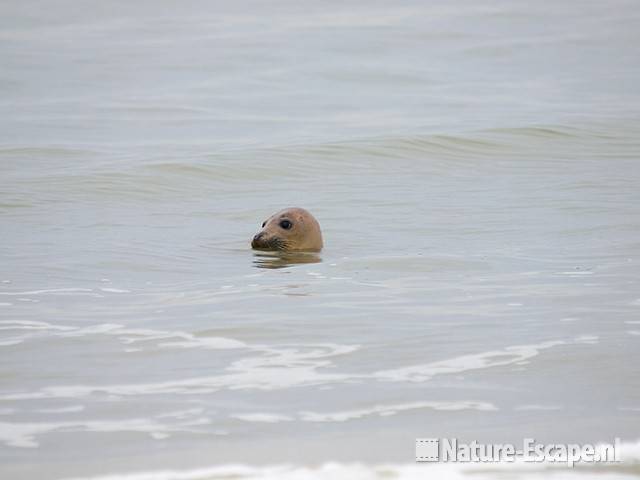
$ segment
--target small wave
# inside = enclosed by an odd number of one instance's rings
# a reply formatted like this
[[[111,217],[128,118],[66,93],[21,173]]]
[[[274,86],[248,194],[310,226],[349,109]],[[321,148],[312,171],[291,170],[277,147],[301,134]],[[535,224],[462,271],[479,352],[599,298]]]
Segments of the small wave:
[[[248,422],[257,423],[276,423],[286,421],[291,421],[295,420],[293,417],[286,415],[266,413],[260,413],[255,413],[232,414],[231,417],[237,419]]]
[[[72,421],[37,423],[18,423],[0,422],[0,442],[8,446],[22,448],[35,448],[39,446],[37,437],[61,430],[68,431],[112,433],[117,432],[138,432],[147,434],[156,439],[168,438],[173,432],[201,432],[196,427],[207,426],[211,425],[211,419],[204,417],[197,417],[186,421],[176,422],[161,421],[160,416],[149,419],[129,419],[109,421],[99,421],[95,420],[85,421]],[[164,416],[165,419],[171,419],[171,416]]]
[[[454,401],[450,402],[436,401],[422,401],[399,404],[383,405],[376,405],[362,409],[323,413],[310,411],[303,411],[293,415],[285,415],[259,412],[232,414],[231,417],[248,422],[267,423],[289,422],[297,420],[304,422],[344,422],[376,415],[382,417],[392,416],[401,412],[420,409],[430,409],[444,411],[472,410],[485,411],[494,411],[498,409],[491,403],[468,401]]]
[[[549,341],[531,345],[510,346],[503,349],[461,356],[441,361],[365,373],[334,372],[329,369],[333,364],[329,359],[333,357],[352,353],[360,349],[360,345],[319,344],[315,345],[277,346],[270,347],[257,345],[235,344],[216,344],[216,348],[247,348],[258,354],[234,361],[226,369],[226,373],[212,376],[174,379],[153,383],[146,383],[111,385],[79,385],[46,387],[37,391],[0,395],[0,400],[23,400],[45,398],[80,398],[89,396],[97,392],[106,393],[115,397],[160,394],[170,394],[213,393],[224,389],[245,390],[276,390],[307,386],[316,386],[364,380],[375,380],[389,382],[426,382],[437,376],[458,374],[469,371],[519,364],[539,355],[541,351],[560,346],[575,344],[595,344],[599,337],[591,336],[581,336],[573,339]],[[186,341],[170,342],[168,346],[179,347],[187,346],[208,347],[186,333]],[[106,334],[122,334],[118,326],[101,326]],[[141,340],[156,340],[164,338],[162,333],[151,335],[146,330]],[[80,332],[63,332],[58,335],[75,336]],[[136,341],[134,332],[128,332],[132,336],[132,343]]]
[[[70,406],[55,408],[41,408],[36,410],[37,413],[55,414],[74,413],[84,411],[86,407],[83,405],[70,405]]]
[[[88,155],[96,155],[98,152],[91,150],[66,147],[56,146],[34,147],[35,146],[15,146],[13,147],[0,147],[0,156],[8,156],[12,157],[21,156],[30,158],[39,157],[50,159],[52,157],[84,157]]]
[[[514,408],[517,411],[551,411],[562,410],[563,407],[556,405],[548,405],[530,404],[525,405],[521,405]]]
[[[317,466],[295,465],[290,464],[259,466],[237,464],[178,470],[161,470],[83,477],[84,480],[330,480],[422,480],[426,478],[435,478],[443,480],[536,480],[540,479],[567,480],[579,478],[586,480],[626,480],[637,477],[640,472],[640,443],[621,443],[621,463],[577,464],[573,469],[562,465],[525,463],[521,461],[494,463],[481,463],[377,464],[327,462]],[[79,478],[65,480],[80,480]]]
[[[71,328],[63,329],[64,333],[56,334],[62,337],[80,337],[99,334],[105,334],[117,336],[123,344],[130,344],[153,341],[164,340],[155,344],[159,347],[201,348],[212,349],[246,348],[249,346],[243,342],[223,337],[209,337],[205,336],[199,337],[191,333],[180,331],[171,331],[147,329],[140,329],[128,328],[118,324],[100,324],[87,327]]]
[[[50,294],[57,294],[80,293],[90,293],[94,291],[92,289],[82,288],[59,288],[57,289],[50,289],[36,290],[17,292],[0,292],[0,295],[13,296],[35,295]]]
[[[362,174],[364,168],[373,174],[386,174],[392,161],[395,171],[409,170],[415,174],[434,174],[463,170],[481,163],[483,169],[504,168],[504,160],[512,162],[514,155],[534,153],[539,156],[541,147],[552,143],[554,153],[559,148],[572,151],[594,141],[591,153],[601,151],[610,154],[612,146],[618,146],[616,155],[637,150],[637,145],[626,145],[628,136],[616,134],[616,126],[525,125],[521,127],[491,129],[445,134],[417,134],[380,136],[320,143],[302,143],[273,146],[255,146],[210,152],[192,151],[179,151],[174,155],[148,157],[144,152],[136,152],[136,161],[88,163],[81,171],[69,171],[66,165],[51,166],[45,175],[20,179],[20,189],[14,191],[16,198],[5,199],[8,206],[32,206],[34,200],[21,194],[24,190],[46,191],[47,198],[35,201],[52,201],[74,195],[97,197],[136,198],[142,200],[164,195],[182,195],[186,192],[219,193],[220,185],[234,184],[241,194],[285,176],[292,179],[327,178],[327,172],[338,180]],[[541,159],[538,164],[542,169],[546,163]],[[26,148],[23,154],[36,153]]]
[[[339,412],[324,413],[310,412],[301,412],[300,417],[301,421],[316,422],[342,422],[354,419],[358,419],[374,415],[383,416],[390,416],[395,415],[400,412],[419,409],[430,409],[444,411],[473,410],[484,411],[494,411],[498,409],[492,404],[484,402],[462,401],[455,402],[429,401],[423,401],[400,404],[384,405],[378,405],[368,408]]]
[[[82,398],[97,393],[106,393],[115,397],[160,394],[173,394],[212,393],[224,389],[247,389],[266,390],[285,389],[297,386],[319,385],[349,380],[352,376],[345,374],[323,372],[319,369],[331,366],[330,357],[347,354],[359,349],[359,346],[349,345],[321,344],[270,347],[257,345],[231,344],[215,342],[215,348],[236,348],[247,347],[260,355],[245,357],[233,362],[226,368],[227,373],[215,376],[189,378],[152,383],[147,383],[112,385],[87,385],[53,386],[30,392],[4,394],[0,396],[1,400],[22,400],[48,398]],[[169,342],[168,347],[176,347],[193,346],[191,342],[196,342],[197,347],[211,348],[207,342],[202,343],[187,334],[187,342]],[[117,325],[103,325],[99,327],[100,333],[115,334],[122,334]],[[155,336],[143,335],[141,341],[164,339],[162,333]],[[66,336],[76,336],[81,332],[75,331],[60,334]],[[128,335],[133,335],[131,344],[136,341],[135,334],[140,332],[128,331]],[[176,331],[169,334],[175,337]]]
[[[515,346],[510,346],[503,349],[485,352],[478,354],[457,357],[447,360],[420,365],[416,365],[380,371],[375,373],[374,377],[382,380],[395,381],[421,382],[426,381],[437,375],[457,374],[468,371],[517,364],[530,359],[538,355],[541,351],[555,347],[570,344],[580,344],[596,342],[598,337],[580,337],[570,340],[560,340],[543,342],[539,344]]]
[[[586,130],[564,126],[530,126],[532,127],[501,128],[493,129],[485,131],[486,134],[493,134],[516,137],[520,136],[525,137],[532,137],[553,138],[557,137],[564,138],[578,138],[583,137],[586,135],[593,135],[593,133]]]
[[[153,348],[172,349],[186,349],[190,348],[220,350],[253,348],[243,342],[230,338],[206,335],[199,335],[181,331],[127,328],[122,325],[106,323],[82,327],[78,327],[66,325],[57,325],[41,321],[17,320],[1,320],[0,325],[0,331],[17,332],[11,337],[0,340],[0,347],[8,347],[24,343],[42,332],[48,332],[53,338],[63,338],[86,337],[100,335],[105,335],[115,338],[123,345],[143,345],[151,343]],[[133,349],[125,347],[125,351],[139,351],[143,348]]]
[[[74,327],[54,325],[47,322],[39,321],[17,320],[2,320],[0,323],[0,330],[53,330],[66,331],[73,330]]]

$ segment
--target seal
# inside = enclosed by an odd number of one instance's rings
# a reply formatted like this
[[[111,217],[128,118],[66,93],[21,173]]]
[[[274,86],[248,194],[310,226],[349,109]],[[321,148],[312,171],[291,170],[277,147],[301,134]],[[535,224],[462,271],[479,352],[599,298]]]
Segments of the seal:
[[[302,208],[287,208],[276,213],[268,218],[262,225],[262,229],[253,238],[251,242],[252,248],[262,250],[295,251],[303,251],[316,252],[321,250],[323,246],[322,236],[319,224],[312,214]]]

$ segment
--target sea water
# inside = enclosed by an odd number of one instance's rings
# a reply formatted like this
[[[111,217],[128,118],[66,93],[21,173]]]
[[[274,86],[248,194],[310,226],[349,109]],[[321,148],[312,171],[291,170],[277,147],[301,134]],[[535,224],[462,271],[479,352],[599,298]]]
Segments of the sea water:
[[[488,442],[609,443],[620,437],[627,455],[624,464],[579,470],[581,477],[612,478],[639,474],[640,365],[640,8],[635,1],[333,2],[88,1],[6,2],[0,7],[0,471],[5,479],[117,479],[486,478],[540,478],[543,470],[525,465],[484,471],[477,465],[415,464],[414,439],[428,437]],[[270,214],[289,205],[312,210],[323,228],[325,248],[313,261],[298,262],[251,251],[248,241]],[[573,472],[556,467],[543,475],[561,479]]]

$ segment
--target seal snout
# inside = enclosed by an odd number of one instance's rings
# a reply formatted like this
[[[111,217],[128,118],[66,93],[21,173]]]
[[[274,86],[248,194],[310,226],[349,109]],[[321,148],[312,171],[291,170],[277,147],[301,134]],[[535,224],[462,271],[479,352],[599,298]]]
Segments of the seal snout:
[[[253,248],[258,248],[262,246],[263,246],[264,242],[263,243],[264,232],[259,232],[254,236],[252,240],[251,245]]]

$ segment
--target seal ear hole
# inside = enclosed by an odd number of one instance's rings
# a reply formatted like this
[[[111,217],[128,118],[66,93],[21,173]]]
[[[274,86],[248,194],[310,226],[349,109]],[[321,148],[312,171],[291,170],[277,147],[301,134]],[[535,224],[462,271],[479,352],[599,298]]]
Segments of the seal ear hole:
[[[279,224],[280,227],[286,230],[291,229],[293,225],[289,220],[281,220]]]

